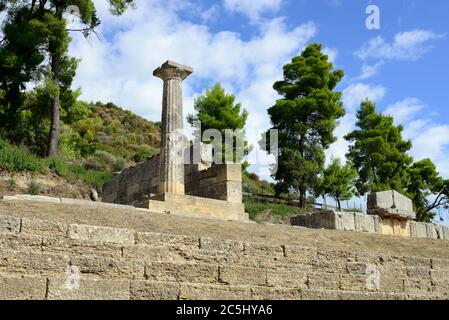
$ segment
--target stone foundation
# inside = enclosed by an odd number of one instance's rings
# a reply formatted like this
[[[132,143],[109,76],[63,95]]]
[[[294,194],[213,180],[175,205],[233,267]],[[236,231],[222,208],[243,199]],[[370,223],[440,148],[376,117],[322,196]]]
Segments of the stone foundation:
[[[133,167],[128,168],[113,178],[103,186],[103,202],[129,205],[133,205],[137,204],[150,195],[158,193],[158,188],[160,183],[159,172],[159,166],[160,160],[159,156],[154,156],[148,160]]]
[[[319,229],[341,230],[383,234],[404,237],[439,239],[449,240],[449,227],[438,226],[433,224],[415,222],[406,220],[355,213],[337,212],[331,210],[327,211],[322,211],[310,214],[300,215],[291,219],[292,225],[310,228]]]
[[[203,163],[185,165],[185,187],[186,197],[179,197],[185,199],[200,198],[204,198],[204,201],[197,200],[196,202],[202,205],[215,202],[206,200],[221,200],[216,210],[211,212],[217,212],[219,218],[237,216],[242,214],[243,209],[242,198],[242,177],[240,164],[223,164],[210,166]],[[159,174],[159,156],[155,156],[148,160],[133,167],[127,168],[120,174],[113,178],[103,186],[103,202],[137,206],[140,206],[141,202],[147,201],[159,194],[160,179]],[[168,204],[163,206],[167,211],[198,212],[203,212],[202,208],[191,207],[188,211],[186,206],[178,204]],[[185,200],[189,203],[193,203],[191,200]],[[161,201],[160,196],[158,201]]]
[[[235,221],[248,221],[249,219],[248,214],[245,213],[245,209],[243,203],[224,201],[193,196],[173,194],[166,193],[155,196],[148,200],[141,202],[138,207],[162,212],[199,217],[204,217]]]
[[[332,300],[397,299],[448,299],[449,287],[449,256],[444,244],[421,239],[406,241],[402,238],[352,233],[348,239],[348,233],[319,231],[281,226],[268,226],[204,220],[203,230],[213,230],[205,235],[196,231],[197,220],[170,215],[171,223],[166,223],[167,217],[160,214],[146,215],[135,209],[111,209],[67,204],[0,201],[0,299],[32,299],[36,300],[71,299],[167,300],[188,299],[274,300],[293,299],[304,300],[327,299]],[[166,230],[162,234],[153,230]]]
[[[241,164],[224,164],[214,165],[208,168],[204,168],[204,165],[200,164],[201,165],[185,165],[185,170],[186,174],[185,178],[186,184],[186,195],[221,200],[236,203],[242,203],[242,181]]]

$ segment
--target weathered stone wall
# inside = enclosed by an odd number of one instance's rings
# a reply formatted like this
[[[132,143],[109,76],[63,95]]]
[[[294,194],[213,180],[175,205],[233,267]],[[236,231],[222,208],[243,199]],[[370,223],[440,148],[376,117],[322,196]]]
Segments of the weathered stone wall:
[[[186,177],[185,175],[186,195],[222,200],[235,203],[242,203],[242,181],[241,164],[220,164],[218,165],[214,165],[206,169],[201,170],[201,165],[186,165]]]
[[[309,214],[300,215],[291,219],[292,225],[300,226],[309,228],[354,231],[406,237],[420,238],[439,239],[449,240],[449,227],[438,226],[433,224],[410,221],[388,217],[381,217],[373,215],[367,215],[358,213],[340,212],[330,211],[321,211]]]
[[[129,229],[59,223],[31,218],[19,218],[16,211],[15,216],[0,216],[0,299],[235,299],[447,299],[449,291],[449,260],[417,256],[405,256],[357,250],[329,250],[321,248],[285,245],[271,245],[224,239],[167,234],[139,232]]]
[[[154,156],[148,160],[135,166],[126,169],[118,175],[113,178],[103,186],[103,202],[112,203],[134,205],[142,201],[151,194],[157,194],[160,181],[160,173],[159,166],[160,160],[159,156]]]
[[[186,195],[194,196],[227,201],[235,203],[242,203],[242,185],[241,164],[226,164],[207,166],[201,164],[196,164],[184,165],[185,171],[185,191]],[[103,186],[103,202],[112,203],[135,205],[147,199],[149,195],[153,195],[158,194],[158,188],[160,181],[159,156],[155,156],[150,159],[140,164],[126,169],[118,175],[114,177]]]

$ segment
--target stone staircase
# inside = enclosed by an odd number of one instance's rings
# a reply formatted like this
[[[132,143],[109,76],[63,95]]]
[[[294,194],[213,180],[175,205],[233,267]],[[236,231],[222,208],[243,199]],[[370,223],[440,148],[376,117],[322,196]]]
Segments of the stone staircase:
[[[378,248],[366,248],[355,240],[352,251],[346,247],[338,249],[339,241],[343,244],[353,233],[340,231],[312,230],[324,233],[322,243],[311,246],[307,229],[221,222],[171,216],[120,209],[102,211],[95,206],[28,202],[0,201],[0,299],[165,299],[405,299],[449,299],[449,256],[435,256],[435,251],[417,255],[402,255],[400,252],[410,252],[405,239],[380,235],[354,234],[358,237],[371,237],[398,247],[399,252],[379,252]],[[238,234],[240,227],[255,234],[244,240],[221,236],[225,227]],[[188,228],[186,221],[197,223],[199,229],[208,227],[216,230],[202,237]],[[434,241],[426,239],[415,239],[410,245],[430,246]],[[136,214],[141,221],[134,229],[120,225],[131,222]],[[277,240],[281,231],[291,235],[292,241]],[[440,239],[439,243],[441,252],[449,248],[449,242]],[[112,222],[100,220],[115,216],[117,227],[106,226]],[[326,247],[326,241],[337,243],[335,247]],[[141,227],[152,222],[154,227]],[[164,233],[155,232],[159,227]],[[300,244],[303,236],[305,246]],[[169,223],[162,219],[172,219]],[[91,226],[85,221],[93,221]]]

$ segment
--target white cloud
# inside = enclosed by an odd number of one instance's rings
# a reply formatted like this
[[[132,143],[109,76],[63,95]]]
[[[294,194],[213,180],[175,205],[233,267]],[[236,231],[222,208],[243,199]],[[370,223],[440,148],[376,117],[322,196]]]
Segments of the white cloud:
[[[424,108],[425,106],[419,99],[415,98],[407,98],[403,100],[395,103],[387,107],[384,114],[393,116],[396,123],[403,124],[411,119],[415,117],[416,113]]]
[[[366,64],[364,63],[361,68],[361,74],[354,79],[355,80],[365,80],[370,78],[377,74],[380,68],[380,67],[384,65],[384,61],[380,61],[372,65]]]
[[[449,125],[430,124],[426,126],[421,127],[412,141],[413,145],[411,152],[415,159],[416,160],[420,160],[425,158],[429,158],[436,164],[437,168],[444,177],[449,177],[449,164],[447,160],[449,157]]]
[[[336,59],[338,54],[338,49],[334,48],[325,47],[324,49],[323,47],[323,53],[327,55],[328,55],[328,57],[329,61],[335,64]]]
[[[345,89],[343,91],[343,102],[346,109],[348,113],[352,113],[360,106],[361,102],[367,99],[374,101],[378,101],[382,100],[385,95],[386,90],[383,86],[379,85],[374,86],[362,83],[355,83],[350,85]]]
[[[425,158],[430,158],[436,164],[437,168],[444,177],[449,177],[449,165],[447,160],[449,157],[449,125],[442,125],[435,122],[428,118],[422,118],[419,112],[427,106],[417,98],[407,98],[388,106],[384,114],[393,115],[395,119],[395,124],[401,124],[404,126],[403,137],[412,141],[413,146],[410,152],[416,162]]]
[[[326,160],[328,164],[331,158],[336,158],[346,162],[346,154],[348,151],[350,143],[344,139],[344,136],[350,132],[355,129],[356,118],[354,113],[351,113],[344,116],[339,122],[340,122],[334,133],[338,140],[330,146],[330,147],[326,152]]]
[[[152,76],[152,71],[167,59],[173,60],[193,67],[195,72],[184,82],[184,115],[193,111],[193,99],[208,86],[220,81],[227,90],[235,93],[237,98],[250,113],[247,128],[250,140],[255,146],[257,129],[269,129],[269,121],[266,109],[275,103],[277,96],[272,87],[274,82],[282,79],[282,66],[298,53],[315,34],[316,29],[313,23],[306,23],[292,29],[287,28],[285,21],[282,17],[259,24],[259,33],[248,39],[243,40],[239,33],[226,31],[213,33],[205,25],[197,24],[181,19],[178,15],[176,9],[169,9],[160,1],[138,1],[138,9],[129,11],[122,17],[113,17],[108,14],[105,0],[100,3],[99,15],[103,23],[99,30],[102,36],[102,41],[91,39],[91,44],[80,35],[74,35],[74,40],[70,48],[71,54],[82,58],[75,81],[75,86],[81,86],[83,92],[82,99],[90,101],[111,101],[151,120],[159,120],[161,115],[162,81]]]
[[[4,20],[6,17],[6,12],[0,12],[0,26],[1,28],[3,25]],[[0,40],[3,39],[3,33],[0,27],[0,39]]]
[[[202,11],[200,15],[204,22],[207,22],[213,20],[218,17],[218,16],[220,12],[220,6],[218,5],[212,5],[211,7],[207,9]]]
[[[412,139],[412,140],[418,136],[419,136],[419,134],[425,130],[425,126],[431,125],[431,121],[428,119],[416,119],[418,120],[413,120],[408,123],[407,124],[404,128],[403,135],[404,138],[408,139]]]
[[[228,10],[232,12],[236,12],[241,13],[249,17],[251,21],[255,22],[259,20],[261,15],[266,12],[277,12],[280,8],[282,4],[282,0],[224,0],[224,7]]]
[[[363,60],[370,58],[383,59],[417,60],[432,48],[430,41],[440,39],[446,35],[439,35],[431,31],[423,30],[414,30],[396,34],[393,43],[389,44],[383,38],[379,36],[372,39],[356,52],[356,56]]]

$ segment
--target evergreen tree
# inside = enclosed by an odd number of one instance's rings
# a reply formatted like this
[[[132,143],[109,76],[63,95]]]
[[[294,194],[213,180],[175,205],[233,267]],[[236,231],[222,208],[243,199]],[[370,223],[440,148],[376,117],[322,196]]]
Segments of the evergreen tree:
[[[11,74],[10,78],[16,79],[15,83],[1,78],[0,83],[5,83],[13,86],[11,90],[6,90],[12,97],[12,104],[7,108],[12,108],[14,114],[18,113],[20,90],[24,88],[24,84],[31,80],[31,74],[37,70],[45,59],[49,61],[48,67],[45,71],[47,92],[50,99],[51,121],[47,152],[47,156],[55,156],[58,152],[61,104],[64,81],[72,81],[63,77],[69,75],[73,78],[74,72],[70,73],[70,67],[77,62],[68,56],[68,48],[70,41],[69,32],[82,32],[86,37],[95,32],[95,28],[100,24],[93,0],[0,0],[0,10],[7,10],[8,15],[4,30],[4,37],[1,41],[2,46],[0,55],[1,63],[0,68],[8,70]],[[63,15],[68,7],[73,5],[79,7],[79,19],[83,27],[79,29],[68,29],[66,20]],[[129,5],[133,5],[133,0],[109,0],[112,14],[121,15]],[[19,76],[23,68],[29,71],[24,78]],[[29,53],[33,53],[33,58],[29,59]],[[17,57],[21,59],[15,59],[10,57]],[[26,53],[21,49],[26,48]],[[19,35],[19,41],[15,38]],[[6,53],[6,57],[2,56]]]
[[[286,191],[293,189],[299,193],[301,207],[305,207],[306,197],[306,192],[315,186],[319,175],[324,170],[325,156],[324,152],[336,139],[333,133],[338,123],[338,119],[344,116],[345,112],[341,100],[341,93],[333,91],[345,73],[341,70],[333,70],[333,65],[322,51],[322,45],[314,43],[310,45],[298,56],[294,57],[290,63],[283,67],[284,79],[274,84],[274,88],[282,97],[268,111],[273,128],[279,131],[279,144],[277,170],[273,177],[278,183],[277,192]]]
[[[16,130],[19,125],[21,111],[30,106],[24,106],[26,99],[25,89],[27,84],[32,81],[37,82],[43,78],[43,69],[41,66],[45,59],[45,47],[48,31],[45,23],[37,20],[31,20],[28,8],[18,8],[14,11],[11,11],[2,28],[3,34],[0,47],[0,90],[4,93],[0,98],[0,126],[1,134],[9,139],[16,144],[20,144],[20,134]]]
[[[412,198],[418,221],[427,222],[431,222],[436,214],[433,210],[440,208],[449,209],[449,181],[445,181],[439,174],[436,169],[436,167],[430,159],[424,159],[413,164],[408,170],[410,177],[410,182],[407,188],[407,194]]]
[[[357,129],[345,136],[345,139],[352,142],[347,155],[348,160],[352,162],[357,170],[358,174],[356,185],[359,194],[362,195],[370,191],[375,192],[393,189],[404,194],[410,179],[407,168],[414,161],[406,152],[412,148],[411,142],[402,138],[403,127],[400,125],[396,127],[393,123],[393,117],[380,114],[376,110],[375,104],[367,100],[362,103],[360,108],[357,113]]]
[[[227,94],[220,84],[216,84],[212,88],[208,89],[203,95],[195,99],[194,107],[196,114],[189,114],[187,117],[187,122],[193,126],[195,122],[200,122],[201,126],[201,131],[196,130],[195,134],[198,138],[203,137],[204,131],[211,129],[217,129],[221,134],[222,139],[221,150],[214,150],[223,161],[227,159],[224,158],[226,146],[226,137],[229,138],[228,150],[232,151],[233,162],[242,162],[241,156],[247,155],[249,151],[248,142],[244,140],[244,134],[243,130],[245,126],[248,116],[248,112],[242,108],[241,104],[235,102],[235,96],[231,94]],[[231,136],[229,130],[235,131],[235,136]],[[243,151],[237,149],[243,147]],[[248,166],[245,162],[244,167]]]
[[[357,177],[357,172],[351,163],[343,165],[339,159],[333,159],[329,165],[324,171],[322,179],[321,186],[322,193],[330,196],[334,198],[337,202],[338,210],[341,211],[341,201],[353,199],[356,191],[354,184]]]

